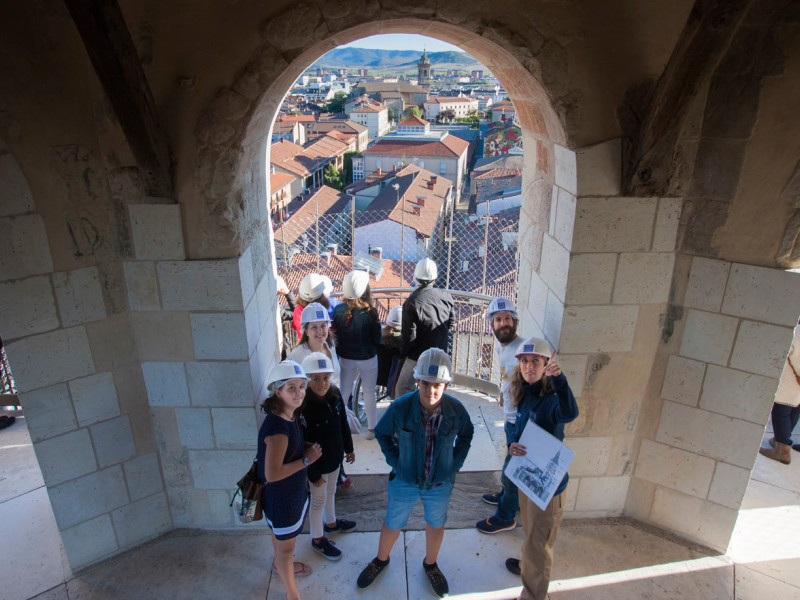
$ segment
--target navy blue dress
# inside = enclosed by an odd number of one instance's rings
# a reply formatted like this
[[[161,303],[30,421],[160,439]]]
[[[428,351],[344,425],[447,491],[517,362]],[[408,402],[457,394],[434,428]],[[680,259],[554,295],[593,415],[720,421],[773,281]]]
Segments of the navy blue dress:
[[[288,436],[288,446],[283,460],[284,464],[303,458],[304,450],[304,440],[299,424],[296,419],[290,421],[268,412],[259,432],[257,458],[258,475],[266,484],[262,493],[262,508],[268,523],[277,539],[284,540],[293,538],[301,532],[309,506],[309,497],[306,467],[288,477],[274,482],[266,482],[264,478],[264,469],[266,446],[264,439],[270,435],[282,434]]]

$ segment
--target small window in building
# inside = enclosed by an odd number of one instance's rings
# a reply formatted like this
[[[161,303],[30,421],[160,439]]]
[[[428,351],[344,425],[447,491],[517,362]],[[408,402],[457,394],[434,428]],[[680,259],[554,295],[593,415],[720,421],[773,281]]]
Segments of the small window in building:
[[[440,174],[445,174],[446,172],[446,168],[447,166],[445,161],[441,161],[439,170]]]

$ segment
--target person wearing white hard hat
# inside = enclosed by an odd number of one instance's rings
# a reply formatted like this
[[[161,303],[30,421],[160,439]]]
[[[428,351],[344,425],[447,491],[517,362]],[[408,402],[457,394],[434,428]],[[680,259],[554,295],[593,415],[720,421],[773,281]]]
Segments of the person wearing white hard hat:
[[[335,495],[340,467],[343,458],[352,464],[355,458],[352,438],[341,393],[332,383],[333,363],[325,353],[313,352],[303,359],[302,368],[309,378],[304,400],[300,412],[305,421],[303,429],[306,441],[320,444],[322,457],[309,467],[307,474],[311,487],[312,504],[310,522],[311,543],[312,549],[330,560],[340,560],[342,553],[335,543],[326,537],[326,533],[350,531],[356,527],[356,522],[336,518]]]
[[[260,405],[266,416],[259,430],[256,461],[258,475],[264,485],[262,496],[262,507],[273,537],[274,559],[275,567],[287,591],[287,598],[299,600],[300,596],[295,583],[295,575],[308,575],[311,568],[303,563],[293,561],[296,537],[301,532],[309,506],[309,495],[307,481],[307,468],[321,457],[321,447],[317,444],[305,445],[297,413],[304,400],[307,377],[301,366],[296,362],[287,360],[279,363],[272,368],[267,379],[270,396]]]
[[[526,455],[527,448],[518,442],[530,420],[558,439],[563,441],[565,424],[575,420],[579,413],[575,398],[557,361],[555,352],[547,341],[537,338],[525,339],[517,352],[518,364],[512,371],[510,377],[509,394],[517,410],[516,424],[508,451],[513,457]],[[553,559],[553,549],[562,519],[566,488],[569,477],[566,473],[547,508],[542,511],[522,490],[518,492],[524,535],[521,561],[512,557],[506,560],[508,570],[521,575],[523,587],[520,600],[546,600]]]
[[[499,297],[492,300],[488,308],[487,315],[492,330],[496,338],[495,348],[496,362],[499,368],[500,386],[500,398],[499,403],[504,409],[504,430],[508,447],[515,427],[516,415],[516,408],[508,395],[509,381],[509,373],[517,364],[516,352],[524,341],[517,333],[518,317],[514,303],[503,297]],[[477,529],[483,533],[491,534],[513,530],[516,526],[516,514],[519,508],[518,491],[516,485],[505,475],[504,470],[511,456],[507,454],[501,472],[501,491],[483,494],[482,498],[486,503],[497,506],[495,514],[476,523]]]
[[[402,366],[401,350],[402,346],[401,322],[402,316],[402,306],[396,306],[389,311],[382,332],[382,343],[378,353],[379,361],[379,384],[386,386],[388,395],[392,399],[396,398],[396,387],[397,377]]]
[[[427,257],[417,263],[414,274],[418,287],[403,303],[402,314],[402,351],[401,356],[405,359],[396,384],[396,392],[398,396],[414,390],[414,366],[421,353],[429,348],[439,348],[447,352],[450,332],[454,324],[454,300],[448,291],[433,287],[438,274],[436,263]]]
[[[313,352],[323,352],[332,362],[334,370],[330,379],[335,386],[340,387],[340,365],[335,346],[330,343],[331,339],[329,335],[331,321],[327,310],[324,305],[315,302],[309,304],[302,310],[300,319],[301,337],[297,345],[292,349],[286,358],[300,363]]]
[[[330,301],[329,297],[332,290],[332,285],[330,279],[317,273],[309,273],[303,277],[299,286],[297,304],[293,314],[292,327],[299,336],[301,332],[300,320],[302,311],[307,305],[315,302],[324,305],[327,311],[330,306]]]
[[[356,270],[345,275],[342,286],[344,302],[334,308],[333,321],[338,342],[337,346],[341,367],[341,388],[343,397],[352,397],[357,373],[360,373],[368,428],[367,439],[373,439],[375,425],[377,421],[377,406],[376,388],[378,369],[377,351],[381,340],[380,323],[377,313],[371,303],[368,272]]]
[[[444,392],[452,379],[452,364],[449,356],[440,348],[432,348],[422,353],[415,365],[415,377],[420,388],[393,401],[376,427],[376,437],[391,469],[387,488],[388,502],[385,520],[381,529],[377,555],[362,571],[357,580],[358,588],[367,588],[388,564],[391,550],[417,501],[422,500],[426,525],[426,553],[423,563],[423,569],[436,595],[444,598],[449,592],[448,581],[437,565],[456,472],[460,470],[470,449],[474,428],[469,415],[460,401]]]

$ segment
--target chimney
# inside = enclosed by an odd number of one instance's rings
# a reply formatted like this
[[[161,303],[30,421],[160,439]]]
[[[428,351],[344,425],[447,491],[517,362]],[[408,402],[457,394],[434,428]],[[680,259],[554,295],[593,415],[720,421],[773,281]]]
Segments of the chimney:
[[[336,255],[338,251],[338,244],[336,243],[331,243],[327,245],[327,251],[332,255]]]
[[[428,181],[427,185],[427,189],[432,190],[434,190],[434,182],[432,181]]]
[[[416,205],[412,205],[412,213],[417,216],[420,216],[421,214],[421,207],[422,206],[414,204]]]
[[[377,166],[376,172],[379,176],[380,175],[382,174],[382,170],[380,166],[378,168]]]
[[[397,166],[395,163],[392,167],[392,172],[396,172],[397,170]]]
[[[382,257],[382,247],[371,247],[370,250],[369,254],[374,257],[381,259]]]
[[[425,196],[417,196],[417,203],[420,207],[424,207],[426,198]]]
[[[431,175],[430,180],[431,183],[435,185],[437,183],[438,177],[437,175]]]

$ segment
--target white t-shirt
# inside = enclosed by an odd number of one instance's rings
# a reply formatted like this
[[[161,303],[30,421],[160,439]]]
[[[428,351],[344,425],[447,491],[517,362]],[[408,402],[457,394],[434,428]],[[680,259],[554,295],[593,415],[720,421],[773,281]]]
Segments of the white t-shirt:
[[[495,351],[500,369],[501,379],[500,386],[503,399],[503,407],[505,420],[515,424],[517,408],[513,404],[508,395],[509,378],[511,371],[518,363],[516,355],[525,340],[518,335],[514,340],[505,345],[502,345],[496,341],[495,346]]]
[[[341,371],[335,347],[331,346],[324,342],[326,347],[330,352],[334,370],[331,376],[331,383],[337,387],[340,387],[340,373]],[[303,358],[304,359],[312,353],[306,344],[298,344],[287,356],[287,360],[292,360],[302,365]]]

